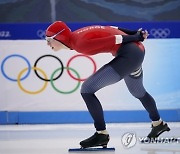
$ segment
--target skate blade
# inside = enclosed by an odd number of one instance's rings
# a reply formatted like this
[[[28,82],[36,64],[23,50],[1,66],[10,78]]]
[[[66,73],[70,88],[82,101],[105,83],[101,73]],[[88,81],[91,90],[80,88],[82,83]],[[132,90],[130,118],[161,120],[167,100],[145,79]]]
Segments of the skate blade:
[[[115,151],[115,148],[74,148],[67,150],[70,152],[81,152],[94,151],[113,151],[111,152]]]

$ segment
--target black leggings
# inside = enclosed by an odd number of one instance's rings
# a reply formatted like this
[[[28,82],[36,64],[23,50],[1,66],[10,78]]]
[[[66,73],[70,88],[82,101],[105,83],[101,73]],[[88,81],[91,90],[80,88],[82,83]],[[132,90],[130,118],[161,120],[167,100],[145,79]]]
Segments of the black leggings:
[[[129,91],[132,95],[140,100],[145,108],[149,114],[150,118],[152,121],[156,121],[160,119],[159,113],[158,113],[157,109],[156,104],[152,96],[147,93],[143,85],[143,74],[141,66],[142,63],[144,58],[144,51],[141,51],[134,43],[130,43],[122,46],[118,52],[117,56],[111,61],[98,70],[98,71],[87,79],[83,84],[81,88],[81,94],[93,119],[94,120],[94,124],[97,131],[101,130],[105,130],[106,128],[103,112],[103,110],[100,102],[96,96],[95,97],[95,92],[102,88],[112,84],[116,83],[122,79],[124,79]]]

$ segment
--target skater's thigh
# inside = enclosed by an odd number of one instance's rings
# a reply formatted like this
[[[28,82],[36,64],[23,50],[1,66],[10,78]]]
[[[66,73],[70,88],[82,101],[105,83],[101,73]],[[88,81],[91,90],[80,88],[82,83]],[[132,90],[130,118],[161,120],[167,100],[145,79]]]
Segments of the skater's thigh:
[[[145,95],[146,91],[143,85],[143,71],[141,67],[139,67],[139,68],[132,72],[131,74],[124,77],[124,80],[126,84],[129,91],[134,97],[139,98],[143,97]]]
[[[100,89],[109,85],[111,85],[121,80],[122,79],[116,71],[108,64],[105,65],[99,69],[96,73],[89,77],[82,85],[81,89],[81,93],[94,93]]]

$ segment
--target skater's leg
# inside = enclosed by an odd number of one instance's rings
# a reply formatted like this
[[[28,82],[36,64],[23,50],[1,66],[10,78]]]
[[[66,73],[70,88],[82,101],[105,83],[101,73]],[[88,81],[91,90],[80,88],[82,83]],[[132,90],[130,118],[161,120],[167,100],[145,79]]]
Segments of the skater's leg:
[[[118,55],[114,59],[104,66],[98,71],[84,82],[81,89],[81,93],[84,100],[91,115],[92,115],[97,132],[91,137],[85,140],[80,142],[81,146],[84,147],[92,147],[98,145],[105,145],[105,143],[108,143],[109,139],[108,134],[104,131],[106,128],[104,120],[103,110],[101,105],[94,93],[100,89],[104,87],[115,83],[119,81],[125,76],[129,74],[139,66],[140,66],[143,60],[144,56],[144,52],[139,49],[134,43],[130,44],[131,43],[124,45],[123,46],[120,51],[119,49]],[[100,135],[97,134],[102,134]]]
[[[125,76],[129,74],[139,66],[140,66],[144,58],[144,52],[139,49],[134,43],[128,43],[130,44],[123,45],[119,51],[117,57],[114,58],[114,59],[104,66],[98,71],[84,82],[81,89],[81,93],[84,100],[86,104],[88,109],[92,116],[94,120],[96,129],[99,130],[103,130],[105,129],[105,125],[102,107],[99,101],[95,95],[94,93],[100,89],[104,87],[115,83],[119,81]]]
[[[143,75],[141,67],[135,71],[133,71],[137,73],[138,74],[132,73],[124,78],[126,84],[128,88],[128,89],[132,95],[140,100],[142,104],[149,114],[150,119],[153,121],[158,121],[160,118],[156,105],[155,101],[150,94],[148,94],[143,85]]]
[[[152,130],[148,136],[148,137],[153,138],[158,136],[165,131],[169,131],[170,130],[166,123],[163,123],[158,112],[155,101],[151,95],[149,94],[148,94],[143,85],[143,76],[142,69],[140,68],[138,69],[129,75],[124,78],[126,84],[129,90],[132,95],[140,100],[142,104],[149,114],[149,116],[152,121]]]
[[[103,110],[100,102],[94,93],[100,89],[104,87],[115,83],[121,80],[121,78],[117,72],[109,65],[107,64],[100,69],[93,75],[86,80],[83,84],[81,90],[81,94],[85,102],[90,113],[94,120],[95,127],[97,131],[105,130],[106,128],[104,119]]]
[[[89,147],[100,146],[106,147],[108,142],[109,142],[109,135],[107,131],[106,132],[106,127],[104,118],[103,111],[101,104],[97,97],[96,97],[94,93],[100,89],[104,87],[112,84],[117,82],[121,80],[121,78],[117,72],[108,64],[99,69],[94,75],[93,75],[86,80],[83,84],[81,90],[81,94],[93,119],[94,120],[94,124],[97,131],[94,135],[80,142],[81,147],[85,148]]]
[[[143,85],[143,75],[142,70],[143,69],[139,68],[139,74],[137,74],[138,76],[133,75],[129,75],[124,78],[126,84],[128,88],[128,89],[132,95],[140,100],[142,104],[149,114],[150,119],[153,121],[158,121],[160,118],[156,105],[155,101],[151,95],[149,94],[148,94]],[[138,73],[138,70],[134,71]]]

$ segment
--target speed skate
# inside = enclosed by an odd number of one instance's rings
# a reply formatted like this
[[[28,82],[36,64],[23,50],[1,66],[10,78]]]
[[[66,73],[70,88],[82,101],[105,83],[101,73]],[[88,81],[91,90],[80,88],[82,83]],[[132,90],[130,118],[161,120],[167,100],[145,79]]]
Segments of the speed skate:
[[[85,151],[115,151],[115,148],[107,148],[107,143],[108,145],[109,139],[110,139],[109,134],[100,134],[96,132],[95,134],[90,137],[80,142],[81,148],[69,149],[69,152]],[[99,146],[101,147],[103,148],[99,148]]]

